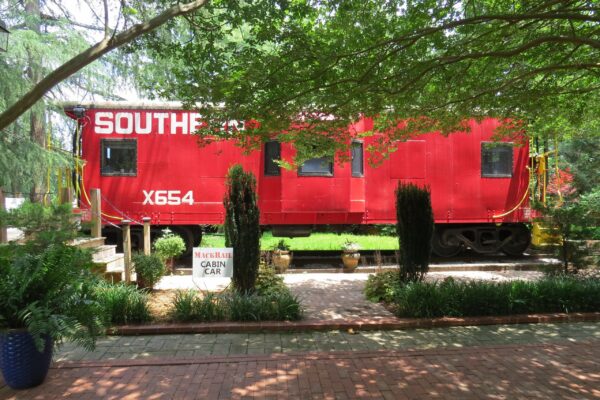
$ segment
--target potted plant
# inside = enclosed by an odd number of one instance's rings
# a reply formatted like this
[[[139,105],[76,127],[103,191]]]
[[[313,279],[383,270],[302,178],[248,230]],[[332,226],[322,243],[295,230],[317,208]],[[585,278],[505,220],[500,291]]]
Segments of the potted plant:
[[[142,253],[137,253],[133,255],[132,260],[134,266],[133,269],[136,274],[136,280],[138,288],[143,289],[148,289],[152,290],[154,286],[166,272],[166,268],[162,259],[156,254],[147,255]]]
[[[90,252],[66,244],[66,238],[73,235],[72,228],[63,226],[65,212],[71,213],[66,207],[55,208],[50,212],[58,214],[49,216],[39,212],[42,205],[27,206],[30,210],[34,210],[37,216],[43,216],[46,223],[55,221],[56,225],[47,231],[37,231],[31,240],[22,245],[12,244],[0,246],[0,365],[6,384],[15,389],[23,389],[39,385],[43,382],[49,369],[54,345],[67,340],[72,340],[88,349],[93,349],[96,337],[104,332],[102,307],[95,299],[93,290],[97,280],[91,269],[93,264]]]
[[[289,245],[284,241],[286,240],[282,239],[273,247],[273,254],[272,261],[275,268],[278,273],[285,273],[290,265],[292,258]]]
[[[174,234],[169,228],[163,230],[162,236],[154,242],[154,250],[161,259],[165,261],[168,271],[172,274],[174,271],[174,258],[182,254],[185,250],[185,244],[182,238],[178,235]]]
[[[347,239],[342,246],[342,255],[341,257],[343,262],[344,268],[343,267],[344,272],[353,272],[356,268],[358,264],[360,257],[360,252],[359,254],[360,247],[358,244]]]

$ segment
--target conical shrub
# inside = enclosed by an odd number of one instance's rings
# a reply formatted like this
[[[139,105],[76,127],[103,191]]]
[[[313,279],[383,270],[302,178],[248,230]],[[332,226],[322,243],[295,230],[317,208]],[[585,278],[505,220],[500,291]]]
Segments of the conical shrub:
[[[232,282],[235,289],[241,293],[253,292],[258,272],[260,244],[259,209],[257,204],[256,189],[256,181],[254,175],[250,172],[245,172],[240,165],[234,165],[229,169],[226,182],[227,190],[224,200],[224,205],[226,213],[224,226],[226,246],[233,248],[233,257],[234,269]]]
[[[399,182],[396,192],[397,233],[399,237],[400,247],[400,281],[405,282],[413,282],[422,280],[429,268],[434,222],[429,188],[422,188],[411,183],[405,183]]]

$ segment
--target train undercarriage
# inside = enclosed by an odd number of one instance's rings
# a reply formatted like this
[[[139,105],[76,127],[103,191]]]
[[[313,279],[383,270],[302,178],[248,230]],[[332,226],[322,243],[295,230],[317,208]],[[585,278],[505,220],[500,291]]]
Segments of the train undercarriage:
[[[452,257],[460,254],[463,250],[470,249],[477,253],[484,254],[490,254],[502,252],[510,256],[520,256],[528,247],[531,241],[531,233],[525,224],[519,223],[497,225],[489,224],[436,224],[432,245],[432,253],[440,257]],[[186,244],[186,251],[183,256],[191,256],[192,248],[200,245],[202,234],[202,227],[198,225],[183,225],[168,227],[175,233],[181,236]],[[310,226],[300,226],[298,230],[292,226],[273,228],[274,236],[292,237],[297,236],[308,236],[311,230]],[[107,242],[117,244],[119,250],[122,243],[122,237],[119,229],[112,227],[105,227],[102,234],[107,237]],[[131,231],[132,248],[141,249],[143,242],[142,226],[132,226]],[[151,230],[152,242],[160,235],[165,226],[153,226]]]
[[[500,251],[511,256],[520,256],[528,247],[531,241],[531,235],[530,231],[525,224],[519,223],[513,224],[504,224],[498,225],[484,224],[478,225],[468,224],[450,224],[446,225],[438,224],[436,226],[432,243],[432,250],[435,255],[442,257],[452,257],[457,255],[465,249],[469,248],[478,253],[483,254],[489,254],[496,253]]]

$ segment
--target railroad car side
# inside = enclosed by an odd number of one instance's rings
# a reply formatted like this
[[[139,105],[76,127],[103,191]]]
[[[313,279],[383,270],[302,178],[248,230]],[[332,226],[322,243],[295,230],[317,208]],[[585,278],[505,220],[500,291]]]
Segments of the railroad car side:
[[[353,141],[349,150],[352,161],[340,164],[326,158],[316,158],[293,170],[281,169],[275,160],[292,157],[293,146],[272,141],[264,144],[260,150],[246,154],[230,140],[217,141],[201,147],[193,133],[202,122],[198,114],[173,105],[155,106],[116,103],[112,105],[87,105],[83,116],[78,116],[81,127],[81,156],[85,162],[82,172],[83,202],[91,188],[101,189],[105,223],[116,222],[123,218],[139,221],[148,216],[156,230],[168,226],[184,236],[189,248],[199,243],[201,224],[222,224],[224,217],[222,201],[225,191],[225,176],[230,165],[240,163],[257,177],[261,224],[271,226],[276,234],[307,234],[314,225],[334,224],[338,225],[395,223],[394,192],[400,180],[430,187],[436,226],[433,251],[442,256],[450,256],[467,247],[483,253],[502,250],[510,254],[520,254],[529,245],[529,232],[522,223],[527,222],[528,150],[526,141],[511,139],[493,140],[497,120],[471,121],[470,132],[456,132],[446,136],[436,133],[423,134],[397,144],[397,149],[382,165],[375,167],[366,162],[365,148],[378,138],[372,136]],[[365,118],[350,128],[359,132],[372,130],[372,120]]]

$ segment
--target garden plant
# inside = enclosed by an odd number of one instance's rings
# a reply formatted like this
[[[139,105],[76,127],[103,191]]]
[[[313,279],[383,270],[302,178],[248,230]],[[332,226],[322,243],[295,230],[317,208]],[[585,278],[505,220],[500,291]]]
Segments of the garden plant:
[[[70,207],[66,205],[47,208],[39,204],[27,204],[17,210],[2,217],[6,221],[18,221],[17,215],[26,221],[30,240],[23,244],[0,245],[0,335],[1,367],[6,383],[13,388],[25,388],[40,384],[45,378],[49,366],[54,345],[71,340],[87,349],[94,349],[95,339],[104,332],[102,306],[94,296],[94,289],[97,278],[91,271],[92,259],[90,252],[67,244],[67,240],[75,237],[75,230],[70,218]]]
[[[141,323],[151,320],[151,316],[148,305],[149,299],[147,292],[139,290],[134,286],[123,283],[112,284],[107,282],[101,281],[94,287],[94,295],[98,302],[102,305],[103,315],[107,325],[111,325]]]
[[[422,280],[428,270],[430,258],[434,224],[430,193],[428,188],[422,188],[411,183],[407,184],[400,182],[396,190],[397,232],[400,244],[400,281],[405,282],[414,282]]]
[[[575,275],[564,275],[548,276],[538,281],[523,281],[519,280],[507,282],[463,281],[448,278],[442,281],[401,283],[393,274],[387,272],[369,277],[365,290],[366,296],[373,301],[382,301],[391,305],[398,316],[419,318],[485,316],[535,313],[572,312],[600,312],[600,279],[579,277]]]
[[[298,298],[292,294],[284,283],[282,278],[276,274],[272,267],[262,264],[257,278],[254,293],[244,293],[233,290],[226,291],[220,294],[208,293],[203,294],[195,290],[178,291],[175,297],[172,313],[172,317],[175,321],[184,322],[206,322],[227,320],[240,321],[291,320],[297,320],[302,317],[303,311],[301,304]]]
[[[132,256],[132,261],[134,265],[134,270],[137,276],[137,284],[139,288],[146,288],[152,290],[155,284],[159,281],[166,271],[165,265],[162,259],[156,254],[146,255],[142,253],[137,253]]]
[[[260,256],[260,239],[259,212],[256,195],[256,180],[252,173],[244,171],[240,165],[235,165],[230,168],[227,176],[226,185],[227,189],[223,203],[226,212],[224,226],[226,247],[233,247],[233,262],[235,266],[232,281],[234,288],[241,293],[253,292],[258,271]]]
[[[185,244],[183,240],[179,235],[175,234],[168,228],[163,230],[162,235],[154,243],[154,250],[159,257],[166,262],[169,272],[173,273],[173,266],[174,258],[182,254],[185,250]]]

